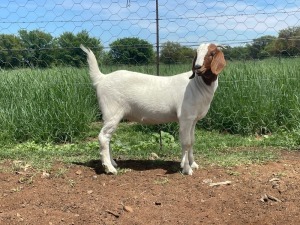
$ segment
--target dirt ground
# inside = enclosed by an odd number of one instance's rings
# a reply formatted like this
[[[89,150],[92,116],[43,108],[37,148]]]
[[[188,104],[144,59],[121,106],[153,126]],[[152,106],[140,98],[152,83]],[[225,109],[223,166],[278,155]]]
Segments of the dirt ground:
[[[119,166],[123,168],[117,176],[103,174],[98,162],[89,162],[84,165],[73,164],[69,165],[58,163],[49,171],[43,172],[35,170],[21,162],[6,162],[1,164],[0,181],[0,224],[43,224],[47,225],[66,224],[159,224],[254,224],[300,224],[300,151],[295,152],[284,152],[280,160],[261,165],[250,165],[231,168],[223,168],[211,166],[195,171],[193,176],[184,176],[178,172],[179,163],[170,161],[157,162],[153,161],[140,161],[130,160],[118,161]],[[215,184],[230,180],[230,184]]]

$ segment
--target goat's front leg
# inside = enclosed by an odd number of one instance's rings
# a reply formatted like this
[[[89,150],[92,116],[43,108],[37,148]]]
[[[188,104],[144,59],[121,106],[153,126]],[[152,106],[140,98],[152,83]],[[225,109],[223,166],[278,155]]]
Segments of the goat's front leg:
[[[191,137],[191,149],[188,154],[189,162],[190,165],[192,169],[198,169],[199,167],[199,165],[195,162],[193,152],[193,146],[195,142],[195,129],[197,122],[197,121],[196,119],[193,123],[193,124],[190,131]]]
[[[113,166],[117,166],[116,162],[113,160],[111,155],[110,148],[110,140],[113,134],[117,127],[119,120],[111,120],[113,121],[105,122],[104,121],[104,125],[100,132],[99,137],[100,149],[100,153],[102,164],[104,168],[106,173],[118,174],[117,173],[117,171],[115,167]]]
[[[194,161],[192,149],[193,139],[191,135],[191,130],[193,127],[194,121],[186,120],[183,121],[180,121],[180,132],[179,130],[180,139],[182,150],[182,155],[181,168],[183,168],[182,173],[188,175],[192,175],[193,171],[191,166],[191,162],[193,165]]]

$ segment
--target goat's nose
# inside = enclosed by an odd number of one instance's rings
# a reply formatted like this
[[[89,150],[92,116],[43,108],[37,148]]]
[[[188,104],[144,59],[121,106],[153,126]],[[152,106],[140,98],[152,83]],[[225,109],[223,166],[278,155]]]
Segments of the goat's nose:
[[[202,67],[198,64],[197,64],[193,67],[196,69],[198,69]]]

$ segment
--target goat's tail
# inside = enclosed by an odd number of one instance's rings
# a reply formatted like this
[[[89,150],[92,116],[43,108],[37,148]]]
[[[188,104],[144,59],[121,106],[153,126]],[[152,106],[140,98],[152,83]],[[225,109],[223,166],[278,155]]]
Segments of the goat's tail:
[[[93,52],[89,49],[85,47],[81,44],[80,47],[87,55],[87,61],[89,65],[89,71],[91,79],[93,83],[93,85],[95,85],[99,82],[99,78],[103,75],[102,74],[99,69],[97,60]]]

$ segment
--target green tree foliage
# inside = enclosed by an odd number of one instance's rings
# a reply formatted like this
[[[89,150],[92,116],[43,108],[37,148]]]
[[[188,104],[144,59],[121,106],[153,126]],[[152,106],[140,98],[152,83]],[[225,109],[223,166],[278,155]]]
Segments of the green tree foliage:
[[[21,53],[22,46],[21,39],[18,37],[14,35],[1,34],[0,37],[0,68],[11,68],[18,67],[22,64],[23,60],[22,51]]]
[[[270,36],[269,35],[260,37],[261,38],[254,39],[252,43],[245,46],[240,46],[232,47],[228,46],[226,50],[224,51],[227,58],[230,59],[237,60],[244,59],[242,60],[253,59],[260,59],[272,56],[275,57],[289,57],[300,56],[300,26],[295,27],[291,27],[284,29],[280,31],[278,37]]]
[[[111,43],[110,46],[111,49],[109,53],[109,57],[111,57],[111,61],[114,63],[123,64],[129,64],[133,65],[140,64],[148,64],[152,62],[153,62],[154,56],[153,46],[148,42],[144,40],[137,38],[122,38],[124,39],[119,39]]]
[[[263,36],[259,38],[253,40],[253,42],[251,45],[247,45],[247,47],[249,51],[249,56],[253,59],[258,59],[265,58],[270,56],[269,52],[266,49],[266,47],[272,43],[276,38],[276,37],[268,35],[267,36]]]
[[[252,43],[245,46],[234,46],[236,47],[227,46],[224,51],[224,53],[228,59],[237,60],[242,60],[261,59],[266,58],[272,56],[272,54],[270,51],[270,46],[274,45],[273,44],[276,39],[276,37],[267,35],[268,36],[263,36],[259,38],[255,39],[254,39]]]
[[[24,30],[19,30],[18,35],[6,34],[0,34],[0,68],[31,67],[38,67],[42,68],[63,65],[80,67],[86,64],[86,57],[79,47],[80,43],[92,49],[98,60],[105,64],[146,64],[153,63],[155,58],[153,47],[148,41],[137,38],[124,38],[116,40],[110,44],[110,51],[105,52],[103,47],[99,39],[89,36],[88,32],[84,30],[76,34],[69,32],[65,32],[58,37],[54,37],[50,34],[39,30],[34,30],[30,31]],[[277,37],[267,35],[255,39],[249,44],[242,46],[228,46],[224,51],[226,58],[230,60],[244,60],[261,59],[269,57],[291,57],[300,56],[300,26],[286,28],[280,31]],[[183,46],[176,42],[172,42],[168,41],[162,45],[160,56],[160,61],[165,64],[184,63],[190,63],[194,56],[194,49]]]
[[[238,59],[239,60],[245,60],[250,59],[249,53],[249,49],[248,47],[238,46],[233,47],[229,46],[226,46],[224,50],[224,55],[225,55],[227,59],[234,60]]]
[[[275,52],[279,53],[283,56],[295,56],[300,54],[300,26],[296,26],[298,27],[290,27],[286,29],[281,30],[278,37],[275,41],[273,52]]]
[[[39,30],[28,31],[24,30],[20,30],[19,35],[21,39],[22,44],[25,49],[23,53],[24,60],[31,66],[34,67],[49,67],[52,63],[54,61],[53,52],[52,54],[53,46],[53,39],[52,35]]]
[[[176,42],[172,42],[168,41],[162,45],[162,48],[160,54],[160,61],[166,64],[183,63],[190,63],[194,57],[195,56],[195,52],[193,49],[183,46]]]
[[[97,59],[99,59],[101,54],[103,50],[103,47],[98,39],[90,37],[87,31],[84,30],[76,34],[76,35],[70,32],[64,32],[57,40],[58,50],[56,51],[57,61],[56,63],[59,64],[80,67],[86,64],[86,56],[80,48],[79,49],[80,44],[83,44],[93,50],[94,53]]]
[[[92,49],[99,60],[103,47],[98,39],[90,37],[87,31],[82,31],[77,34],[76,35],[70,32],[66,32],[57,38],[52,37],[52,35],[39,30],[28,31],[24,30],[20,30],[17,35],[19,36],[3,34],[0,35],[0,67],[3,68],[28,67],[37,67],[42,68],[60,65],[64,65],[80,67],[86,64],[86,56],[79,47],[81,43]]]

